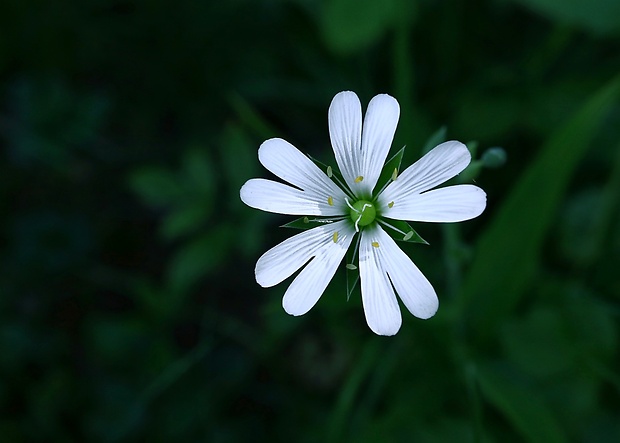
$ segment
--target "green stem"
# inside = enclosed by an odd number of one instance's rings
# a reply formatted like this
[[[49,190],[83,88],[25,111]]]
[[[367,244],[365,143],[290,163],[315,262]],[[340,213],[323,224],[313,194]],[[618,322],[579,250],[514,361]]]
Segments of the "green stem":
[[[337,442],[346,441],[347,439],[343,438],[344,430],[348,418],[351,417],[355,398],[356,398],[364,380],[366,379],[367,375],[376,364],[381,349],[380,344],[381,339],[373,337],[365,348],[351,375],[348,379],[340,392],[334,409],[331,415],[330,421],[327,428],[327,442]]]
[[[462,278],[462,269],[461,260],[459,252],[461,248],[460,231],[458,224],[449,223],[449,224],[442,224],[443,240],[444,238],[443,247],[444,263],[447,275],[446,282],[446,288],[451,300],[456,300],[461,286]]]

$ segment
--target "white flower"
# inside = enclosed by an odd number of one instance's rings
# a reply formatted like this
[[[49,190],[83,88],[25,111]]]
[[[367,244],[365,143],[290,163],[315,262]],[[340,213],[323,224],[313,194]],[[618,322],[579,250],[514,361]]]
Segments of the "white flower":
[[[474,185],[458,185],[430,190],[460,173],[470,163],[471,157],[466,146],[456,140],[442,143],[400,174],[395,169],[387,186],[375,190],[391,145],[399,117],[399,104],[393,97],[385,94],[375,96],[369,103],[362,128],[362,114],[360,102],[355,93],[348,91],[336,94],[330,106],[328,116],[330,138],[344,184],[330,168],[324,171],[291,144],[279,138],[267,140],[259,147],[258,156],[263,166],[290,185],[263,179],[251,179],[239,190],[242,201],[250,207],[280,214],[312,216],[315,227],[293,236],[263,254],[256,263],[256,280],[262,287],[271,287],[281,282],[303,267],[288,288],[283,298],[284,311],[292,315],[303,315],[313,307],[325,290],[357,233],[362,301],[367,323],[377,335],[393,335],[399,330],[402,321],[395,291],[412,315],[424,319],[433,316],[438,308],[438,298],[431,284],[385,230],[394,227],[392,220],[435,222],[454,222],[468,220],[481,214],[486,207],[486,193]],[[407,239],[413,234],[396,229]]]

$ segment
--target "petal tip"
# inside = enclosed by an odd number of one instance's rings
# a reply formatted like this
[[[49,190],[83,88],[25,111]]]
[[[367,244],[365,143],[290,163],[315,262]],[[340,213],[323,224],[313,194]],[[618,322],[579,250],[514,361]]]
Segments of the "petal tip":
[[[374,325],[368,324],[369,328],[377,335],[382,336],[393,336],[397,334],[400,329],[403,320],[387,325],[386,324],[380,325]]]
[[[297,317],[306,314],[309,310],[310,309],[305,310],[301,310],[300,311],[299,306],[294,306],[292,303],[288,302],[286,297],[285,296],[282,300],[282,306],[285,312],[290,315],[293,316]]]
[[[432,317],[437,313],[439,305],[437,300],[437,303],[433,306],[429,306],[419,310],[419,311],[414,314],[417,318],[424,320],[430,319]]]

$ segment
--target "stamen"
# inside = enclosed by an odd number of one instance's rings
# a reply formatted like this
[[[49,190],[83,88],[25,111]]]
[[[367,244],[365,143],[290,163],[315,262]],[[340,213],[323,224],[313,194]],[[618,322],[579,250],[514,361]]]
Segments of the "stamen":
[[[394,206],[394,201],[392,201],[388,203],[388,207],[391,208]]]
[[[391,177],[392,181],[395,181],[398,175],[398,171],[395,167]]]
[[[372,246],[376,248],[379,248],[379,243],[375,241],[371,243]]]
[[[328,197],[327,201],[330,206],[333,206],[334,204],[333,198],[332,196],[328,196]]]
[[[335,231],[332,238],[334,243],[337,243],[338,239],[338,233],[339,232]]]
[[[354,183],[361,183],[359,182],[363,181],[363,176],[359,176],[357,177],[356,177],[354,181],[356,182]]]
[[[383,225],[388,227],[404,235],[406,235],[405,232],[397,228],[384,220],[379,219],[379,223],[383,224]]]
[[[332,168],[331,166],[327,166],[327,176],[330,178],[332,178],[333,173]]]
[[[357,266],[353,264],[346,264],[346,266],[345,267],[350,270],[356,270],[357,268]]]
[[[306,215],[303,219],[303,222],[307,224],[308,222],[309,224],[309,219]]]
[[[361,220],[363,213],[363,211],[358,213],[360,214],[359,217],[356,219],[355,224],[355,228],[356,232],[359,232],[359,221]]]
[[[411,231],[407,233],[403,238],[404,241],[407,241],[412,238],[414,234],[413,231]]]
[[[360,211],[359,211],[350,204],[348,198],[345,197],[345,201],[349,208],[354,211],[358,213],[360,213]]]

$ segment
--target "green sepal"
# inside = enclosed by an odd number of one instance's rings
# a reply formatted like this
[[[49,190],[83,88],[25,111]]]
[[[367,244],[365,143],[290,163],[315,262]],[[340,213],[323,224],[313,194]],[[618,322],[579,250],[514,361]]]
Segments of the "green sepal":
[[[297,229],[305,230],[310,229],[332,223],[340,219],[341,218],[322,218],[305,216],[297,219],[293,221],[280,226],[281,227]]]
[[[405,146],[399,150],[399,151],[386,162],[383,168],[377,183],[382,186],[387,186],[388,183],[392,181],[392,179],[395,169],[397,176],[400,172],[400,168],[402,160],[404,154]]]
[[[413,243],[430,244],[425,240],[405,221],[388,219],[390,220],[381,220],[381,225],[392,238],[398,241],[403,241]]]

